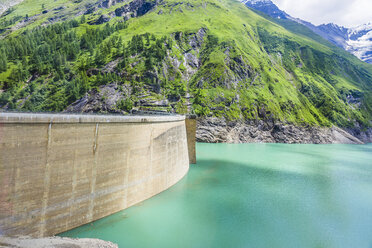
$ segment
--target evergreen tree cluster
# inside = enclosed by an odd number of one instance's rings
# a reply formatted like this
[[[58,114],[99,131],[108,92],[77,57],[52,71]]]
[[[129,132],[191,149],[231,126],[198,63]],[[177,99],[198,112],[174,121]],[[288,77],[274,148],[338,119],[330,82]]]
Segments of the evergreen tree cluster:
[[[167,49],[170,49],[171,39],[167,39],[165,36],[157,40],[155,36],[148,33],[133,36],[131,40],[128,45],[127,51],[124,52],[123,55],[125,58],[129,53],[133,56],[143,53],[145,60],[145,66],[147,70],[151,70],[154,66],[156,61],[163,61],[167,54]],[[167,46],[164,45],[167,44]]]
[[[23,17],[18,15],[16,16],[15,16],[9,19],[5,18],[0,20],[0,33],[4,31],[5,31],[5,29],[19,21],[19,20],[23,18]],[[27,21],[28,17],[27,14],[25,18]]]
[[[152,70],[162,62],[167,55],[167,51],[172,45],[172,40],[165,37],[157,38],[152,34],[148,33],[133,36],[128,42],[124,42],[118,31],[126,29],[128,24],[124,21],[120,21],[113,24],[108,23],[97,28],[85,25],[86,17],[82,16],[79,21],[73,20],[46,26],[41,26],[31,30],[27,30],[16,37],[8,37],[0,41],[0,73],[7,72],[8,77],[0,77],[0,89],[4,89],[4,93],[0,94],[0,106],[7,104],[8,108],[13,109],[19,108],[32,111],[60,111],[73,102],[79,99],[92,88],[114,82],[123,83],[130,79],[126,71],[131,69],[127,66],[137,57],[144,65],[145,70]],[[113,71],[107,72],[97,69],[116,59],[120,60]],[[153,83],[142,75],[138,80]],[[130,104],[119,105],[126,110]]]
[[[3,72],[7,70],[7,57],[5,51],[2,49],[0,49],[0,72]]]
[[[94,29],[88,28],[83,35],[78,35],[76,28],[79,27],[84,19],[82,18],[80,22],[76,20],[67,21],[51,25],[38,27],[34,29],[25,31],[16,37],[10,37],[0,40],[0,73],[9,71],[8,77],[0,77],[0,88],[6,91],[0,97],[0,105],[8,104],[8,108],[18,108],[17,101],[27,95],[31,95],[22,107],[29,110],[38,111],[46,110],[51,111],[58,111],[63,109],[69,104],[79,98],[91,88],[91,83],[85,72],[91,67],[101,66],[102,63],[95,64],[90,57],[97,53],[101,53],[103,58],[103,63],[108,55],[109,57],[113,48],[119,50],[122,46],[122,40],[117,36],[111,37],[107,42],[104,40],[114,33],[127,27],[127,24],[123,21],[111,25],[107,24],[103,27]],[[100,75],[97,78],[97,84],[108,81],[100,79],[108,77]],[[47,85],[40,79],[45,77],[49,79]],[[75,72],[75,65],[82,73]]]

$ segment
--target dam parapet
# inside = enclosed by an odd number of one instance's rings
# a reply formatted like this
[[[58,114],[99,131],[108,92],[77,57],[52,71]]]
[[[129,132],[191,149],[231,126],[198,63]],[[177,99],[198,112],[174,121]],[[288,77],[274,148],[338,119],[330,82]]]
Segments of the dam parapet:
[[[187,173],[189,166],[188,140],[186,131],[185,116],[139,116],[48,114],[0,113],[0,235],[13,236],[26,235],[34,237],[42,237],[54,235],[109,215],[134,205],[159,193],[175,184]]]

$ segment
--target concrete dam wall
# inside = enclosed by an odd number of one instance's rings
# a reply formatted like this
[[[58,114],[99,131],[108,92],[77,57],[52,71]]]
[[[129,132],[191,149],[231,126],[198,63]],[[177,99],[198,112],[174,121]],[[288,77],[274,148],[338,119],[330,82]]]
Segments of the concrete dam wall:
[[[129,207],[161,192],[178,182],[187,173],[189,166],[188,148],[185,121],[184,116],[154,116],[150,117],[136,116],[109,116],[0,113],[0,236],[27,235],[38,237],[53,235],[93,221]]]

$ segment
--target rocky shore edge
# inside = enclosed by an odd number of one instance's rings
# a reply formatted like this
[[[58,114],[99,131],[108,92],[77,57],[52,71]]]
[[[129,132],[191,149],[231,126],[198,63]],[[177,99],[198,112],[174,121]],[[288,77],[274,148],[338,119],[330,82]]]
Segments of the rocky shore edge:
[[[61,237],[48,237],[42,238],[20,237],[0,237],[0,248],[31,248],[29,247],[36,248],[118,248],[118,245],[108,241],[102,241],[104,240],[86,238],[76,239]]]
[[[372,128],[363,131],[357,128],[344,130],[338,127],[296,126],[292,124],[258,121],[235,121],[229,122],[221,118],[211,117],[209,118],[198,119],[196,135],[197,142],[214,143],[287,143],[291,144],[295,143],[300,144],[357,144],[372,143]]]

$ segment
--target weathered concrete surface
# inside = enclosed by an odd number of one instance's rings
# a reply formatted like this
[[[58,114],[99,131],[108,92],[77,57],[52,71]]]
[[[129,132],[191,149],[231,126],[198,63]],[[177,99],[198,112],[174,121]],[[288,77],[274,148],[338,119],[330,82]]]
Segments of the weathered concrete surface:
[[[131,206],[152,196],[170,187],[178,181],[187,173],[189,166],[186,132],[184,117],[174,116],[142,117],[58,115],[8,114],[0,113],[0,235],[28,235],[34,237],[41,237],[53,235],[101,218]]]
[[[186,125],[187,137],[188,146],[189,158],[190,164],[196,164],[196,119],[194,118],[187,118],[185,121]]]
[[[97,239],[81,238],[83,239],[76,239],[57,237],[37,238],[21,237],[17,238],[5,237],[0,237],[0,248],[4,247],[8,248],[118,248],[118,245],[111,242]]]

